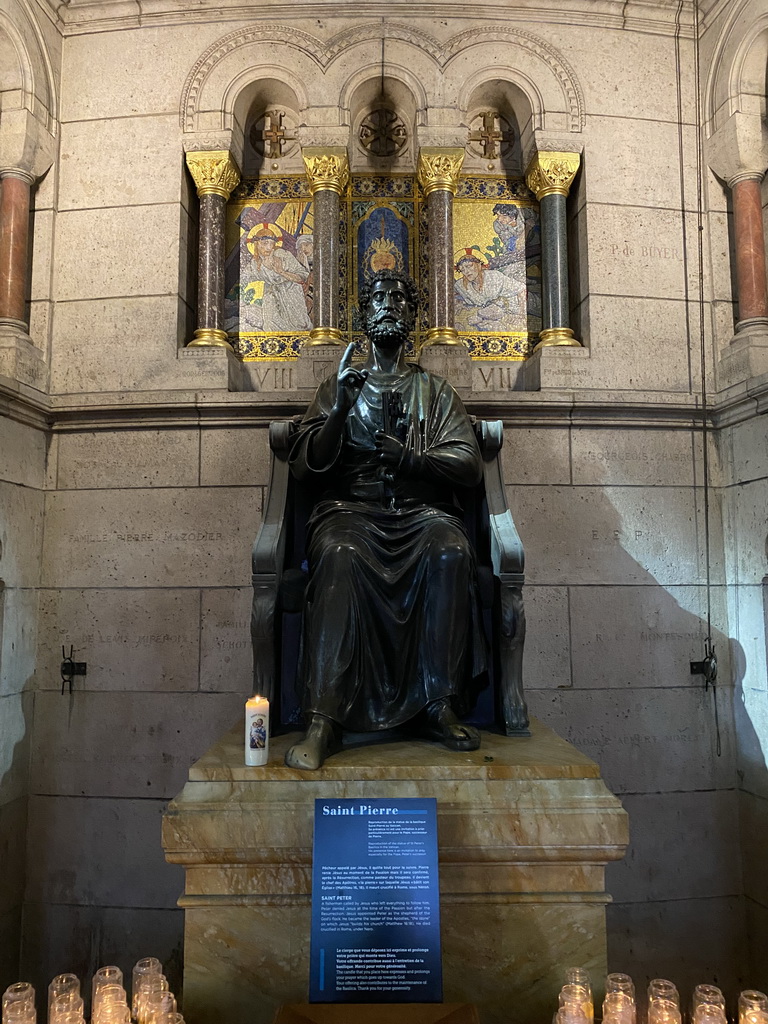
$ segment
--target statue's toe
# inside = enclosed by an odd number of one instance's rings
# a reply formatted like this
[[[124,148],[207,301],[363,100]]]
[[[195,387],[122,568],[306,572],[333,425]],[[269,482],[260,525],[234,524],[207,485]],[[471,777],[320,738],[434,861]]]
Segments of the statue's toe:
[[[425,735],[429,738],[441,742],[450,749],[458,751],[470,751],[480,748],[480,733],[473,727],[465,724],[460,721],[446,700],[442,699],[435,701],[427,707]]]
[[[307,732],[301,741],[290,748],[287,752],[285,758],[285,764],[289,767],[305,770],[316,770],[322,766],[327,756],[337,752],[341,749],[341,745],[337,730],[331,721],[323,716],[315,714],[311,719]]]
[[[472,727],[462,724],[447,726],[443,739],[444,744],[450,749],[461,751],[469,751],[479,749],[481,741],[479,732]]]
[[[322,766],[324,759],[324,753],[318,744],[307,741],[302,741],[289,748],[285,756],[285,764],[289,767],[302,770],[316,770]]]

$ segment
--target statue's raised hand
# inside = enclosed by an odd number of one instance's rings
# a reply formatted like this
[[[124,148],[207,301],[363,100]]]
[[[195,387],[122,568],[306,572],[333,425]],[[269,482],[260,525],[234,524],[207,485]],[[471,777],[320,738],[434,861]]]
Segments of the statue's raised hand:
[[[365,369],[359,369],[351,365],[352,356],[354,349],[354,343],[349,343],[340,362],[337,378],[337,388],[335,406],[337,411],[346,415],[355,403],[365,383],[369,371]]]

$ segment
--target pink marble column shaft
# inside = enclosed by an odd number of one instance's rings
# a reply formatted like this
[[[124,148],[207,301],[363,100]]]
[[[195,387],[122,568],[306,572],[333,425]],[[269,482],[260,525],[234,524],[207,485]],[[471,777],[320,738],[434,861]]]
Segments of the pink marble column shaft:
[[[768,318],[768,289],[766,281],[766,261],[761,196],[760,177],[743,178],[732,184],[736,257],[736,272],[738,296],[738,323],[756,318]]]
[[[30,199],[30,182],[27,178],[7,171],[0,182],[0,319],[13,320],[25,323],[25,304],[27,288],[27,265]]]

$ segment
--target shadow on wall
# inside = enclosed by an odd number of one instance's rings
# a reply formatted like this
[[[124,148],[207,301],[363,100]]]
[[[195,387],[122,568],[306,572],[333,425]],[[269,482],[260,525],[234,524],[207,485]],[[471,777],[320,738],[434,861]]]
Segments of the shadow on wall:
[[[712,638],[720,664],[719,689],[705,688],[702,676],[691,676],[690,662],[703,659],[707,620],[702,511],[693,488],[598,485],[563,489],[565,502],[555,496],[556,488],[520,488],[509,497],[526,549],[529,585],[566,590],[570,633],[570,685],[554,689],[547,679],[526,677],[531,711],[598,763],[608,786],[620,797],[630,816],[630,845],[625,860],[608,866],[607,887],[616,902],[608,908],[609,968],[632,974],[639,993],[654,976],[674,979],[686,1000],[695,984],[706,981],[721,984],[730,999],[749,983],[741,877],[731,691],[731,651],[741,680],[739,646],[713,625]],[[712,623],[726,622],[726,588],[721,582],[712,587]],[[722,580],[722,558],[715,555],[712,578]],[[528,615],[531,639],[538,633],[533,606]],[[558,520],[567,508],[568,530]],[[525,490],[537,496],[531,505]]]
[[[26,831],[28,804],[28,770],[31,727],[31,693],[26,692],[31,680],[20,681],[15,670],[21,663],[15,657],[18,640],[12,627],[19,625],[13,600],[16,591],[7,587],[0,579],[0,869],[2,876],[0,887],[0,991],[19,979],[19,966],[22,911],[25,891]]]
[[[737,747],[737,771],[739,782],[744,887],[749,945],[750,985],[764,991],[768,988],[768,962],[764,954],[768,945],[768,886],[765,869],[765,853],[768,836],[768,679],[764,673],[768,659],[768,577],[764,577],[761,586],[737,588],[739,604],[739,627],[750,640],[764,639],[766,660],[764,664],[750,665],[741,645],[733,641],[734,672],[737,682],[734,697],[734,729]]]

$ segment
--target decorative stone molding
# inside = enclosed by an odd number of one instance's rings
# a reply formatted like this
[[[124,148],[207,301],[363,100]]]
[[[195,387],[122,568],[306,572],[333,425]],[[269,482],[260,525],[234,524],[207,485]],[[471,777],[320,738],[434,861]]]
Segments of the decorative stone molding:
[[[222,151],[235,152],[234,133],[231,129],[223,129],[217,132],[187,133],[182,138],[184,153],[192,153]]]
[[[310,185],[310,190],[313,197],[317,191],[328,190],[341,195],[344,191],[349,181],[349,162],[346,147],[330,147],[326,148],[312,147],[302,148],[302,155]]]
[[[436,191],[445,191],[455,195],[464,158],[465,152],[463,148],[428,148],[422,147],[419,152],[419,156],[417,173],[419,182],[426,197]]]
[[[578,153],[558,152],[538,152],[534,156],[526,172],[526,183],[539,201],[547,195],[558,195],[567,196],[572,182],[580,166],[580,157]]]
[[[240,172],[230,153],[224,149],[217,151],[191,152],[186,153],[186,164],[196,185],[198,197],[209,195],[217,195],[228,200],[232,191],[240,181]]]

